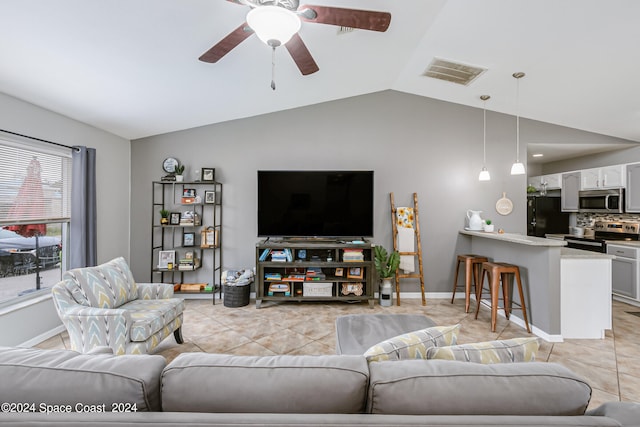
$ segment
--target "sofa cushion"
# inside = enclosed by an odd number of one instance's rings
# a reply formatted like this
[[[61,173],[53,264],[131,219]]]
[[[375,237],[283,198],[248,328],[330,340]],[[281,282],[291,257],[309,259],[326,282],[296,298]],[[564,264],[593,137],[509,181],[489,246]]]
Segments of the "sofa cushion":
[[[432,347],[437,346],[449,346],[456,343],[457,335],[460,328],[460,324],[451,326],[437,326],[405,333],[378,343],[367,350],[364,355],[369,362],[408,359],[427,359],[427,350]]]
[[[435,360],[403,360],[390,363],[370,363],[369,412],[387,414],[440,415],[548,415],[567,416],[584,414],[591,396],[591,388],[584,380],[566,368],[558,364],[537,362],[523,363],[492,364],[488,365],[455,361]]]
[[[383,314],[359,314],[339,316],[336,320],[336,350],[337,354],[342,354],[361,355],[372,346],[382,341],[407,332],[425,328],[435,326],[435,322],[426,316],[419,314]]]
[[[105,410],[110,411],[113,404],[122,404],[136,405],[136,411],[160,411],[160,375],[166,364],[165,359],[160,355],[118,356],[107,354],[95,354],[87,355],[67,350],[44,350],[40,349],[0,347],[0,402],[32,403],[36,405],[71,405],[73,410],[78,409],[74,406],[79,403],[87,405],[106,405]]]
[[[98,266],[72,269],[64,273],[63,278],[67,281],[65,285],[69,291],[80,304],[87,305],[98,308],[117,308],[127,302],[137,298],[137,286],[132,274],[124,258],[120,257]]]
[[[272,356],[241,356],[195,353],[185,353],[180,355],[167,366],[162,375],[162,405],[164,411],[219,412],[312,413],[359,413],[365,410],[368,379],[368,369],[366,359],[362,356],[294,356],[290,355]]]
[[[534,361],[539,347],[539,340],[535,337],[526,337],[506,340],[500,340],[466,344],[440,347],[432,347],[427,350],[427,359],[434,359],[455,360],[486,364],[495,363],[526,362]]]
[[[184,300],[176,298],[171,299],[153,300],[134,300],[123,305],[119,308],[129,310],[133,322],[130,328],[130,337],[131,341],[138,342],[144,341],[160,330],[183,312],[184,308]]]

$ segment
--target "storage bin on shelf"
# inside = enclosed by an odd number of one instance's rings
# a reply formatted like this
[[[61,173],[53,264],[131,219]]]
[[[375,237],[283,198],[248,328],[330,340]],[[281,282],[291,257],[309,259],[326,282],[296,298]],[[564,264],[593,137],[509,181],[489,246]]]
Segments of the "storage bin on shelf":
[[[318,297],[331,297],[332,295],[333,284],[330,282],[303,282],[303,297],[311,297],[309,296]]]

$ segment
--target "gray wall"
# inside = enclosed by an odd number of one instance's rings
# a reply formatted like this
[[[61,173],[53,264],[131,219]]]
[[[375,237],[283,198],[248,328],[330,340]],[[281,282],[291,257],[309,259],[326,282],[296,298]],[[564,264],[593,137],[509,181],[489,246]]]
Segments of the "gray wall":
[[[482,110],[422,97],[391,91],[376,93],[132,141],[132,223],[141,225],[132,228],[132,269],[139,280],[150,278],[150,182],[162,177],[161,162],[168,155],[175,156],[187,166],[187,176],[193,168],[216,167],[216,179],[224,183],[224,268],[253,267],[256,238],[256,170],[261,169],[369,169],[375,171],[375,242],[392,247],[389,193],[394,192],[397,206],[410,205],[412,192],[418,192],[426,289],[430,292],[450,292],[454,254],[459,250],[457,230],[465,226],[466,209],[482,210],[484,218],[491,218],[498,227],[510,232],[526,233],[526,177],[509,175],[511,165],[515,159],[515,119],[511,116],[491,112],[487,113],[487,165],[493,179],[489,182],[479,182],[477,178],[482,165]],[[541,142],[557,140],[559,134],[562,138],[593,138],[592,134],[543,123],[521,120],[521,160],[526,161],[526,144],[530,141]],[[500,216],[495,210],[495,204],[504,191],[513,202],[515,208],[510,216]],[[402,287],[402,291],[419,291],[418,285],[406,280]]]
[[[67,145],[82,145],[97,148],[97,172],[98,258],[100,262],[119,256],[129,256],[130,201],[130,142],[124,139],[71,119],[0,93],[0,128],[15,132],[56,142]],[[15,310],[0,312],[0,345],[17,345],[49,331],[61,324],[55,311],[51,299],[47,298],[37,303]],[[51,286],[52,282],[44,285]]]

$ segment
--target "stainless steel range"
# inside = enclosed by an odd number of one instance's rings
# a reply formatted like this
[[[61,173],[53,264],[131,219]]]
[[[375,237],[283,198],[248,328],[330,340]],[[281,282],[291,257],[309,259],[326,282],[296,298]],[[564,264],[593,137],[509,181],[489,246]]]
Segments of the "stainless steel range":
[[[607,242],[618,241],[636,241],[640,240],[640,222],[609,221],[597,221],[594,225],[594,237],[592,238],[569,236],[564,237],[567,242],[567,247],[572,248],[604,253],[607,253]]]

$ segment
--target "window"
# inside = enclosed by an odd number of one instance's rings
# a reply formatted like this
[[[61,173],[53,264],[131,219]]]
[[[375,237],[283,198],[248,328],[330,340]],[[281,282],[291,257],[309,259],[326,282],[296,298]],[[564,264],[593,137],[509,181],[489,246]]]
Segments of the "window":
[[[0,305],[9,304],[28,298],[50,292],[51,287],[60,280],[67,257],[68,226],[70,217],[71,169],[71,153],[69,149],[20,138],[0,136],[0,158],[2,166],[0,170]]]

